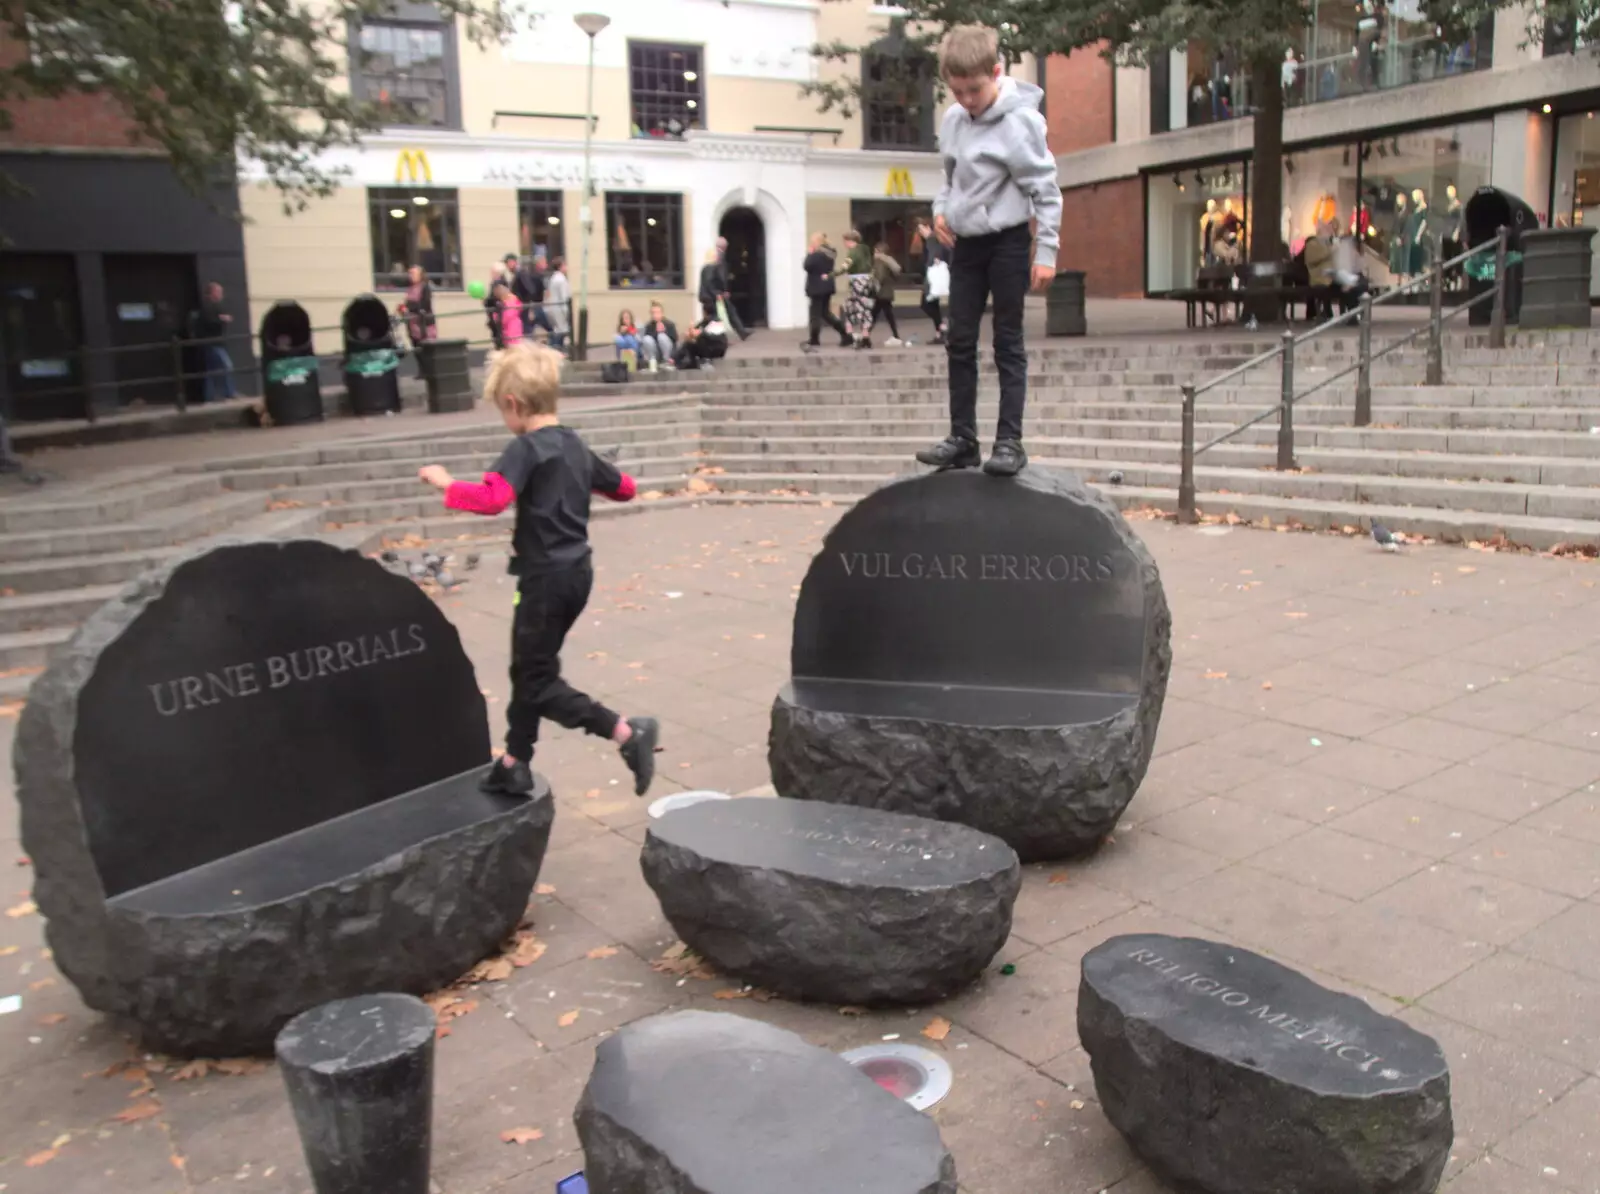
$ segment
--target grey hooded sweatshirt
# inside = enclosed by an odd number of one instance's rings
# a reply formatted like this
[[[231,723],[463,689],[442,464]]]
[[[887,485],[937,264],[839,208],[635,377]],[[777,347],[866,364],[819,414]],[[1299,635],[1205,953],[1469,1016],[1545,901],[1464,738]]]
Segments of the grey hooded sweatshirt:
[[[934,203],[934,215],[942,215],[957,237],[987,235],[1036,219],[1035,265],[1056,267],[1062,204],[1054,157],[1048,151],[1045,120],[1037,108],[1043,93],[1039,87],[1004,76],[1000,81],[998,99],[976,120],[956,103],[944,115],[939,136],[945,181]]]

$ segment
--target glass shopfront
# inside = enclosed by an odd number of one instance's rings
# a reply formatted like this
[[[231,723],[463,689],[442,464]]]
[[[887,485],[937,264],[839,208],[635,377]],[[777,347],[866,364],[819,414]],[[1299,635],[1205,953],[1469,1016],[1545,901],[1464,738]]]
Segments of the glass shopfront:
[[[1551,206],[1553,227],[1579,227],[1600,226],[1600,121],[1593,110],[1565,116],[1559,120],[1555,150],[1554,189]],[[1591,274],[1591,297],[1600,297],[1600,252],[1597,252]]]
[[[1332,222],[1341,236],[1357,236],[1371,284],[1388,288],[1423,272],[1434,262],[1434,237],[1440,238],[1446,258],[1457,255],[1462,249],[1462,208],[1467,198],[1489,182],[1493,125],[1488,120],[1395,134],[1310,149],[1285,149],[1281,232],[1288,257],[1299,256],[1306,239]],[[1177,168],[1147,177],[1147,290],[1153,294],[1194,285],[1199,268],[1215,259],[1214,236],[1219,223],[1233,216],[1247,229],[1249,163]],[[1600,122],[1586,121],[1594,135],[1588,157],[1575,150],[1575,158],[1592,164],[1573,168],[1591,201],[1590,222],[1600,219]]]

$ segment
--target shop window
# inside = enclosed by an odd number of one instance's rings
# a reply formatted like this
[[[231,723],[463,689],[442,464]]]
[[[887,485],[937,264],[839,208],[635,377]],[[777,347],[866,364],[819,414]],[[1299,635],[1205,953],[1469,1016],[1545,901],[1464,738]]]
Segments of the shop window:
[[[1287,104],[1319,102],[1369,91],[1398,87],[1488,68],[1492,64],[1493,22],[1492,13],[1471,33],[1457,37],[1444,36],[1434,22],[1415,6],[1386,0],[1360,0],[1350,5],[1318,5],[1315,23],[1307,34],[1307,50],[1299,55],[1293,84],[1285,88]]]
[[[1171,173],[1147,177],[1147,288],[1152,294],[1194,286],[1200,268],[1248,256],[1248,163],[1239,161],[1187,168]]]
[[[897,149],[934,150],[936,143],[934,120],[936,110],[935,89],[937,62],[934,56],[905,37],[903,20],[894,20],[887,36],[869,46],[862,55],[862,94],[863,146],[867,149]]]
[[[563,213],[563,192],[556,190],[519,190],[518,195],[519,223],[519,252],[522,257],[531,259],[542,255],[549,261],[565,256]]]
[[[1562,117],[1558,124],[1555,151],[1555,186],[1551,204],[1551,227],[1600,227],[1600,120],[1592,110]],[[1591,269],[1591,296],[1600,295],[1600,254],[1596,254]]]
[[[409,188],[373,188],[368,190],[374,290],[404,290],[408,284],[407,270],[413,265],[421,265],[434,288],[459,291],[462,285],[457,191],[450,189],[413,187]]]
[[[923,275],[922,245],[916,234],[916,220],[919,215],[926,217],[929,212],[927,202],[873,199],[851,201],[851,226],[862,234],[864,244],[873,249],[881,243],[887,246],[889,254],[902,266],[901,285],[908,293],[913,286],[920,286]]]
[[[354,96],[377,107],[387,125],[460,128],[459,89],[454,26],[443,22],[405,22],[368,19],[352,26],[350,74]]]
[[[1372,281],[1380,286],[1403,282],[1423,273],[1434,263],[1437,239],[1446,258],[1455,256],[1464,248],[1463,207],[1475,191],[1489,182],[1493,129],[1488,121],[1405,133],[1364,142],[1361,147],[1361,207],[1358,217]]]
[[[629,42],[632,132],[635,137],[681,139],[690,128],[706,128],[704,85],[701,48],[693,46],[636,42]]]
[[[682,227],[683,201],[681,194],[608,192],[605,199],[609,282],[612,289],[681,289],[684,285],[685,272]]]

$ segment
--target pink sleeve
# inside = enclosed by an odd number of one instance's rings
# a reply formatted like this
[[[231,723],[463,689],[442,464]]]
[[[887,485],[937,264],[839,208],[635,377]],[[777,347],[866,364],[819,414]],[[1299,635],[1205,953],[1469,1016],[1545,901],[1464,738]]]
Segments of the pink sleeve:
[[[445,492],[444,503],[448,508],[486,515],[498,515],[515,501],[515,492],[507,480],[498,473],[486,472],[482,484],[455,480]]]
[[[636,496],[637,488],[635,480],[628,474],[622,472],[617,488],[613,491],[598,490],[602,495],[613,501],[624,502],[631,500]]]

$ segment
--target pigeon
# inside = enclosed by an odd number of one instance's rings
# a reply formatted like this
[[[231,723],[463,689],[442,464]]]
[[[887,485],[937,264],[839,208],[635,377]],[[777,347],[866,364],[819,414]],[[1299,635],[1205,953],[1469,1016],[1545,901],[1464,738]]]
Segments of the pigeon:
[[[1397,552],[1400,546],[1400,542],[1391,531],[1380,523],[1374,522],[1371,527],[1371,534],[1374,541],[1386,552]]]
[[[423,564],[411,561],[408,565],[408,572],[411,577],[419,580],[428,577],[430,573],[430,569]]]
[[[441,570],[436,574],[435,579],[440,586],[447,589],[456,586],[459,582],[450,571],[446,570]]]
[[[621,445],[614,445],[614,446],[604,449],[597,453],[598,457],[603,460],[610,463],[616,463],[620,455]]]
[[[441,557],[433,553],[425,553],[422,558],[422,563],[425,569],[430,572],[436,572],[442,567],[444,562]]]
[[[381,560],[387,564],[393,564],[399,562],[400,557],[397,552],[391,549],[386,549],[381,554]]]
[[[1113,485],[1121,485],[1124,480],[1124,473],[1120,470],[1112,470],[1109,475],[1108,480]]]
[[[480,556],[476,553],[471,553],[466,556],[465,561],[465,571],[473,571],[478,567],[480,562]]]

